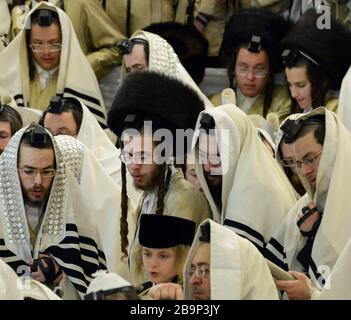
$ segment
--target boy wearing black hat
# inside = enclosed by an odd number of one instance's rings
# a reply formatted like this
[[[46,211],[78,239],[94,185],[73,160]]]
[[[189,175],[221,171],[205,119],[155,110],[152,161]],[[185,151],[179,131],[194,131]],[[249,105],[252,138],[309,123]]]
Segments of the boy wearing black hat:
[[[183,276],[182,272],[186,257],[193,240],[195,232],[195,223],[189,220],[172,216],[164,215],[142,214],[140,220],[139,237],[140,249],[136,258],[137,271],[146,274],[149,280],[140,285],[137,289],[140,295],[145,295],[153,285],[170,282],[183,284]]]

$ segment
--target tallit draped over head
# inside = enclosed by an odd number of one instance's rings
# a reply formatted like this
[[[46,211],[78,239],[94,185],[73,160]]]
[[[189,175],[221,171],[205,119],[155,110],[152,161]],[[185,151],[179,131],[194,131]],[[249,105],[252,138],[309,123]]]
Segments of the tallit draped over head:
[[[18,151],[22,137],[27,127],[15,134],[3,152],[0,162],[0,257],[16,271],[21,272],[37,258],[41,252],[51,255],[64,271],[64,277],[80,295],[84,294],[92,278],[92,273],[107,267],[113,271],[120,271],[121,266],[118,252],[119,234],[113,231],[118,230],[118,201],[111,194],[118,194],[115,185],[105,173],[100,165],[80,142],[69,136],[50,137],[53,143],[56,163],[56,173],[52,183],[44,214],[43,221],[37,235],[35,243],[31,244],[30,235],[17,166]],[[104,186],[106,190],[99,192]]]
[[[211,290],[211,300],[260,300],[265,299],[270,300],[274,300],[278,299],[277,290],[270,272],[265,260],[254,245],[247,240],[242,238],[232,231],[208,219],[203,222],[199,227],[186,261],[184,269],[184,295],[186,300],[192,299],[193,295],[191,286],[189,285],[191,265],[197,250],[201,244],[201,228],[206,224],[210,224],[210,268]]]
[[[280,263],[291,270],[302,271],[302,265],[296,260],[296,256],[302,247],[302,243],[306,241],[295,223],[299,220],[298,215],[308,203],[313,202],[323,214],[322,219],[314,240],[312,251],[312,264],[308,271],[312,279],[320,279],[319,283],[323,284],[323,267],[332,268],[351,235],[351,217],[349,213],[351,209],[351,198],[342,194],[348,188],[351,171],[349,164],[351,159],[351,147],[350,134],[335,113],[328,111],[325,107],[320,107],[306,114],[300,114],[299,119],[304,120],[317,115],[325,115],[325,122],[326,128],[324,144],[319,164],[315,192],[305,177],[300,176],[301,181],[307,192],[291,210],[282,224],[274,235],[267,248],[277,259],[276,263]]]
[[[131,39],[136,38],[141,38],[147,41],[149,48],[149,52],[148,69],[151,71],[158,72],[177,79],[192,87],[200,96],[204,103],[206,108],[214,106],[209,100],[202,92],[180,62],[178,57],[174,51],[172,47],[166,40],[159,36],[155,34],[142,30],[138,30],[132,35]],[[122,69],[121,73],[122,77],[126,74],[125,67],[124,63],[122,63]]]
[[[44,1],[37,4],[28,14],[25,21],[24,27],[16,37],[0,55],[0,68],[2,71],[0,75],[0,87],[9,93],[13,95],[18,106],[35,108],[29,100],[30,94],[30,86],[28,57],[26,41],[26,30],[31,27],[30,23],[32,14],[36,11],[42,9],[47,9],[58,13],[62,36],[62,44],[60,62],[56,90],[56,94],[60,95],[80,98],[94,115],[101,125],[106,127],[106,112],[103,100],[97,80],[93,71],[81,49],[70,20],[63,10],[47,2]]]
[[[206,196],[211,206],[215,221],[232,228],[236,232],[252,241],[259,249],[263,249],[275,230],[280,224],[291,207],[295,204],[296,200],[293,190],[285,175],[268,151],[258,136],[256,129],[249,118],[236,106],[227,104],[213,109],[203,111],[199,116],[193,141],[196,156],[195,165],[196,173]],[[204,176],[202,166],[199,162],[198,152],[198,140],[201,133],[200,122],[205,113],[209,115],[215,120],[215,133],[222,166],[222,212],[219,211],[215,204]]]

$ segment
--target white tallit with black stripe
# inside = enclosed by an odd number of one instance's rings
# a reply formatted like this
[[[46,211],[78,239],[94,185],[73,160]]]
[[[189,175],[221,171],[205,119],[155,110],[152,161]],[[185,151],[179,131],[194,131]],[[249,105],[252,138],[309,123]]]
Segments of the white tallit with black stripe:
[[[239,236],[230,230],[207,218],[201,225],[208,223],[210,224],[210,270],[211,292],[211,300],[278,300],[278,295],[277,290],[267,264],[264,258],[253,244]],[[192,288],[189,284],[191,267],[192,261],[200,244],[201,228],[199,227],[185,263],[184,270],[184,292],[186,300],[191,300],[193,296]]]
[[[302,176],[300,178],[307,192],[296,204],[291,210],[282,224],[275,233],[267,246],[267,250],[273,254],[269,258],[274,262],[287,270],[303,272],[303,267],[296,257],[306,243],[306,237],[302,236],[297,226],[298,216],[304,206],[311,202],[315,203],[319,211],[323,211],[323,216],[314,240],[308,274],[314,283],[323,286],[327,279],[328,273],[333,267],[345,246],[351,235],[351,198],[347,193],[351,176],[351,138],[350,134],[336,114],[321,107],[306,114],[301,114],[300,119],[306,119],[317,114],[325,114],[326,120],[326,129],[323,150],[321,154],[316,183],[316,190],[313,191],[307,179]]]
[[[81,296],[85,293],[94,272],[100,269],[106,269],[108,265],[113,266],[115,271],[118,267],[118,250],[113,251],[119,247],[119,234],[113,233],[114,229],[119,230],[119,225],[115,226],[114,223],[118,223],[118,210],[107,210],[108,204],[115,208],[115,204],[108,203],[108,195],[99,199],[99,193],[93,192],[95,186],[91,179],[101,183],[99,179],[95,179],[95,175],[102,176],[103,170],[99,170],[99,164],[77,140],[68,136],[58,136],[52,138],[54,146],[57,172],[53,181],[43,220],[33,251],[31,250],[29,230],[17,168],[17,161],[19,145],[26,127],[17,132],[5,149],[0,160],[0,257],[12,267],[19,274],[28,272],[27,265],[41,253],[46,253],[52,256],[61,267],[64,273],[64,281]],[[104,181],[105,185],[113,190],[114,183],[108,184],[109,178]],[[66,296],[74,297],[74,292],[65,292]],[[69,287],[64,286],[64,291]],[[108,252],[105,256],[104,250]]]
[[[44,1],[35,6],[27,15],[25,21],[25,26],[10,44],[0,54],[0,86],[5,92],[13,95],[17,105],[26,107],[30,106],[29,101],[29,86],[28,59],[26,41],[26,28],[30,28],[30,20],[32,13],[39,9],[49,9],[57,12],[59,17],[62,35],[62,45],[56,95],[62,95],[66,97],[75,97],[81,99],[84,104],[88,107],[102,126],[106,128],[106,112],[103,100],[95,74],[81,49],[72,25],[71,21],[64,11],[53,5]]]
[[[253,124],[246,114],[232,104],[228,104],[215,108],[208,109],[200,113],[197,123],[193,141],[193,148],[195,148],[195,165],[196,173],[212,210],[215,221],[230,228],[240,235],[250,240],[262,251],[274,232],[279,226],[290,209],[296,202],[294,192],[287,178],[261,141]],[[200,132],[200,120],[204,114],[208,114],[214,118],[216,129],[216,137],[222,165],[222,211],[221,213],[214,202],[203,173],[202,166],[199,162],[198,151],[198,140]]]

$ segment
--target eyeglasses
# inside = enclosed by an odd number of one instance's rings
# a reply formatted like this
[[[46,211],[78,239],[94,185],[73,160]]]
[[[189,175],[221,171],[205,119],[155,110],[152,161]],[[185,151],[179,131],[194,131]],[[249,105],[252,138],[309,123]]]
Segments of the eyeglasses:
[[[136,164],[152,164],[153,162],[153,158],[151,153],[145,153],[138,155],[132,155],[126,152],[122,152],[119,157],[121,161],[122,162],[127,165],[129,165],[133,163]]]
[[[200,266],[190,270],[192,271],[189,272],[189,277],[191,277],[195,274],[196,276],[200,278],[204,278],[209,275],[210,271],[209,267],[204,265]]]
[[[315,165],[315,162],[317,158],[322,152],[322,150],[321,150],[312,157],[308,159],[305,159],[301,161],[295,161],[295,166],[297,170],[301,170],[302,165],[307,165],[305,166],[311,167]]]
[[[43,52],[47,47],[49,52],[57,52],[61,50],[62,44],[60,43],[51,43],[47,44],[30,44],[29,46],[32,50],[34,52]]]
[[[199,159],[201,164],[208,164],[208,163],[215,166],[221,164],[221,160],[220,156],[216,155],[210,155],[205,152],[199,150]]]
[[[32,178],[34,178],[38,173],[39,172],[43,178],[49,178],[54,176],[56,172],[56,170],[52,168],[39,169],[35,168],[18,168],[18,171],[22,172],[25,176]]]
[[[249,74],[250,69],[246,66],[236,66],[235,70],[235,74],[240,76],[245,77]],[[262,68],[253,68],[253,73],[254,77],[259,78],[264,78],[268,73],[268,71],[266,69]]]
[[[282,158],[280,161],[282,166],[285,167],[293,167],[295,166],[295,162],[293,158]]]

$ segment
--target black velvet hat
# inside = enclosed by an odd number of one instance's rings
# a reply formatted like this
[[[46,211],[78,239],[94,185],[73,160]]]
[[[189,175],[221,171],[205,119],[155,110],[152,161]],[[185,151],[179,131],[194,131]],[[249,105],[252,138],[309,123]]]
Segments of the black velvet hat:
[[[185,219],[173,216],[152,214],[142,214],[140,220],[139,237],[139,241],[142,246],[150,248],[169,248],[178,245],[191,245],[195,234],[195,222]]]

